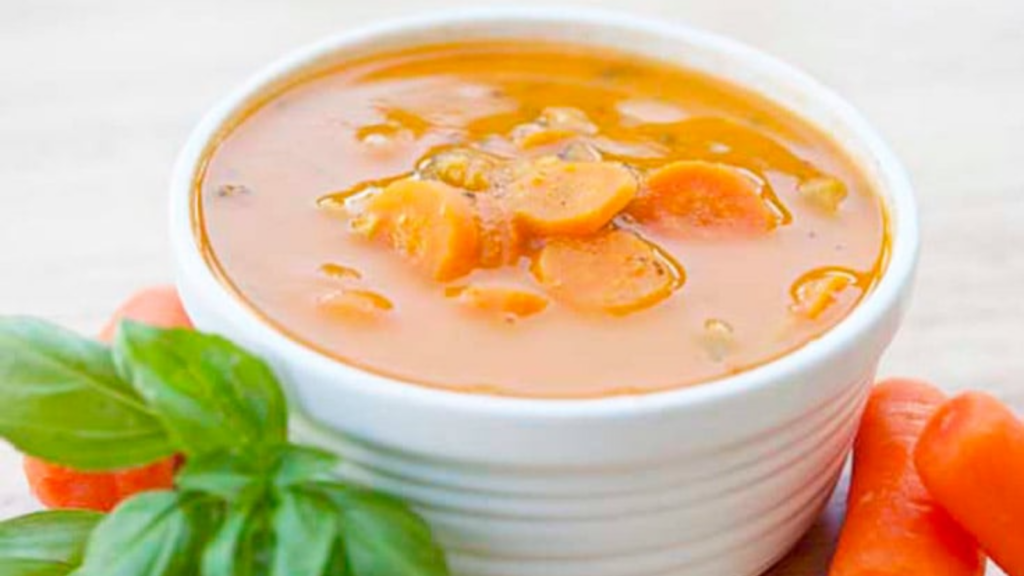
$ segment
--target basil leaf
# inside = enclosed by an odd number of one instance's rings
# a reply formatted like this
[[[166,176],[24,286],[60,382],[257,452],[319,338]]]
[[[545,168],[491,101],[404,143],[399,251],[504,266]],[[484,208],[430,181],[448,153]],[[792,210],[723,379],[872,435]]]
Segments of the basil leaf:
[[[263,498],[267,493],[254,492],[228,510],[224,521],[203,552],[201,576],[265,576],[268,572],[273,534],[267,506]]]
[[[177,487],[182,490],[209,494],[230,502],[237,500],[256,489],[256,485],[265,482],[261,464],[254,459],[243,456],[234,451],[222,451],[204,454],[188,459],[182,469],[177,473],[175,481]]]
[[[338,542],[338,512],[331,501],[317,493],[291,489],[279,495],[278,502],[273,514],[275,549],[271,576],[321,576],[331,564],[333,550]]]
[[[163,491],[143,493],[126,501],[98,525],[86,549],[85,561],[73,576],[181,576],[196,573],[198,566],[198,550],[205,536],[204,527],[214,520],[210,500],[178,492]]]
[[[82,470],[109,470],[142,465],[170,455],[174,450],[161,424],[129,385],[118,377],[108,349],[102,345],[43,321],[20,317],[0,318],[0,434],[23,452]]]
[[[429,526],[409,508],[400,501],[382,494],[349,487],[343,484],[320,482],[312,486],[332,500],[338,508],[346,561],[352,573],[358,576],[444,576],[448,574],[447,564],[442,550],[433,539]]]
[[[189,459],[176,478],[176,484],[180,489],[211,494],[228,501],[234,501],[253,488],[255,484],[272,485],[281,489],[311,481],[327,479],[338,464],[337,456],[319,449],[291,444],[266,449],[258,458],[235,450],[208,453]]]
[[[57,562],[16,558],[12,559],[8,559],[0,558],[0,573],[4,576],[66,576],[75,568],[71,565]]]
[[[122,322],[115,340],[114,358],[118,373],[132,384],[155,410],[179,446],[190,456],[242,447],[253,452],[285,442],[287,417],[285,398],[277,379],[266,364],[226,339],[189,330],[155,328],[132,322]]]
[[[327,480],[339,464],[340,460],[335,454],[316,448],[300,445],[290,444],[280,453],[272,473],[274,485],[282,488],[297,485],[316,480]]]
[[[40,561],[63,564],[70,568],[79,564],[85,547],[91,533],[102,518],[101,514],[85,511],[52,511],[36,513],[0,522],[0,559],[9,560],[15,559]],[[7,574],[1,570],[0,574]]]

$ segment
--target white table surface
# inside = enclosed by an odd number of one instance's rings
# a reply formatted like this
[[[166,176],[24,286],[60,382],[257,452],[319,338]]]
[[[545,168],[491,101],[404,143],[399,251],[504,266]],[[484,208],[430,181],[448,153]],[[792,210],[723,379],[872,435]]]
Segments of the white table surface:
[[[0,5],[0,313],[37,314],[85,331],[94,332],[121,298],[138,286],[171,279],[165,230],[165,191],[174,156],[193,124],[214,100],[271,58],[320,36],[376,19],[449,6],[479,6],[479,1],[354,0],[104,0],[1,0]],[[916,183],[922,211],[924,246],[916,299],[905,326],[883,364],[882,373],[923,376],[950,390],[984,387],[1024,410],[1024,3],[1020,0],[598,0],[575,3],[620,8],[663,19],[685,21],[738,38],[801,66],[844,94],[870,118],[906,163]],[[773,576],[823,575],[840,515],[841,490],[821,522]],[[14,452],[0,445],[0,518],[32,509]],[[549,0],[517,0],[517,5],[550,5]]]

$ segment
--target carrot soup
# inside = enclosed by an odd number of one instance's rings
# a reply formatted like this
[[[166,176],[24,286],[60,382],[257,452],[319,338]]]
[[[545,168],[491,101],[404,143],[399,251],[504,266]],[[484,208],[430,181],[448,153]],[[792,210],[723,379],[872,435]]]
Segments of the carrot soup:
[[[884,270],[888,241],[885,206],[865,178],[829,137],[764,98],[703,74],[607,49],[568,44],[488,41],[429,46],[373,55],[297,80],[249,109],[212,147],[195,188],[196,231],[210,264],[243,301],[289,337],[350,365],[412,383],[457,391],[535,398],[587,398],[651,392],[707,383],[770,361],[812,341],[843,319],[872,288]]]

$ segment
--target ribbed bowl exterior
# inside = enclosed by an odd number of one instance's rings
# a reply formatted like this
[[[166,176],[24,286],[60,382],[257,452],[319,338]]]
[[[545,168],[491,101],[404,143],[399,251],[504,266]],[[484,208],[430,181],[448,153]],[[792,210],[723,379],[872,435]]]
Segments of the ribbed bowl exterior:
[[[733,41],[682,26],[583,9],[490,9],[422,17],[345,32],[274,63],[216,106],[197,128],[181,153],[171,188],[171,231],[181,294],[197,327],[227,336],[266,358],[287,385],[297,412],[296,436],[336,451],[346,459],[339,475],[408,499],[429,519],[448,553],[456,576],[755,576],[779,559],[807,529],[831,493],[850,445],[875,367],[897,328],[910,291],[916,261],[918,234],[912,188],[900,165],[863,119],[837,96],[793,68]],[[722,77],[771,98],[831,135],[865,174],[888,206],[892,239],[890,259],[882,281],[850,315],[821,338],[766,365],[716,382],[662,393],[591,400],[525,400],[452,393],[403,383],[345,365],[291,340],[248,307],[210,270],[193,228],[193,184],[219,134],[255,100],[304,73],[384,49],[479,38],[566,40],[622,49],[676,63]]]
[[[756,576],[780,558],[809,527],[832,492],[850,447],[871,378],[867,373],[815,408],[799,414],[781,414],[777,425],[750,432],[746,438],[731,446],[709,446],[701,453],[683,454],[666,461],[618,469],[556,466],[495,469],[489,465],[456,464],[465,474],[456,480],[437,476],[432,468],[454,463],[430,462],[349,437],[301,419],[295,428],[299,438],[342,454],[346,462],[338,473],[346,479],[400,496],[415,505],[433,525],[458,576]]]

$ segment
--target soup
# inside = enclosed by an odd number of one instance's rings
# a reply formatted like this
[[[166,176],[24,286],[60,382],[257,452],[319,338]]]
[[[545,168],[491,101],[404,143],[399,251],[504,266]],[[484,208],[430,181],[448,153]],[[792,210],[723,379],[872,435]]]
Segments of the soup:
[[[246,111],[214,144],[196,184],[196,229],[210,265],[247,305],[289,337],[347,364],[407,382],[457,391],[535,398],[587,398],[652,392],[705,383],[760,365],[815,340],[847,315],[870,290],[883,272],[888,242],[884,204],[854,165],[827,136],[759,96],[702,74],[624,53],[576,45],[515,42],[471,42],[391,52],[351,61],[295,81]]]

